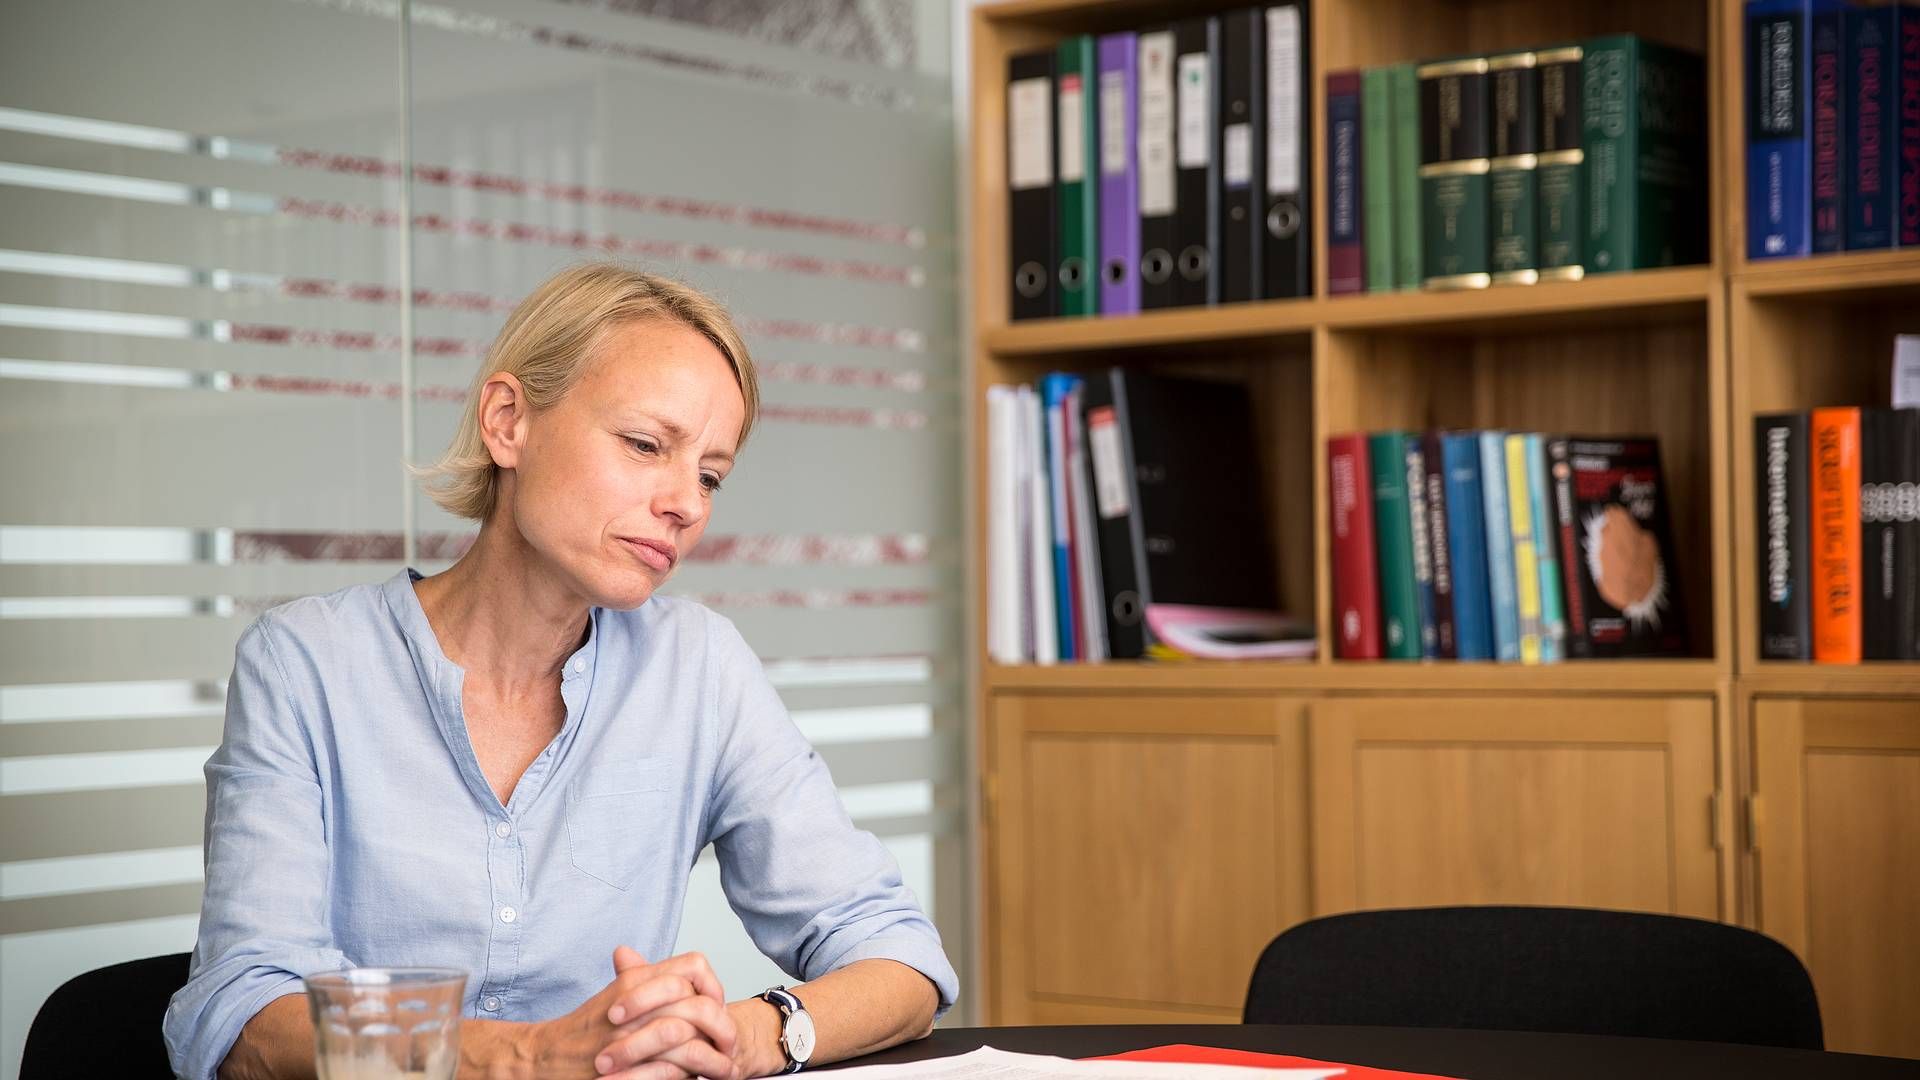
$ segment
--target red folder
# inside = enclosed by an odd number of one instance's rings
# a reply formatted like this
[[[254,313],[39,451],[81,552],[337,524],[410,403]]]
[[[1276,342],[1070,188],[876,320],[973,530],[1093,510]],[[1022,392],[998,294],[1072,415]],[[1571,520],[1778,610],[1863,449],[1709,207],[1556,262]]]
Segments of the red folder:
[[[1457,1080],[1452,1078],[1382,1069],[1289,1056],[1184,1044],[1174,1044],[1088,1060],[1125,1060],[1176,1063],[1233,1065],[1263,1068],[1337,1068],[1346,1070],[1343,1080]]]

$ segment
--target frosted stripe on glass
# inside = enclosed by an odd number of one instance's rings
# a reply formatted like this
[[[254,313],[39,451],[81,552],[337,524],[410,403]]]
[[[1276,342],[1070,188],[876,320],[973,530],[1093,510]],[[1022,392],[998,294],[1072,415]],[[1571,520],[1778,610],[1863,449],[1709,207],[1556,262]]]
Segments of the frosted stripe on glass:
[[[211,745],[185,748],[10,758],[0,758],[0,797],[147,786],[188,785],[202,783],[204,765],[217,747]]]
[[[120,888],[131,888],[202,881],[203,874],[203,851],[200,844],[154,850],[52,858],[0,863],[0,901]]]

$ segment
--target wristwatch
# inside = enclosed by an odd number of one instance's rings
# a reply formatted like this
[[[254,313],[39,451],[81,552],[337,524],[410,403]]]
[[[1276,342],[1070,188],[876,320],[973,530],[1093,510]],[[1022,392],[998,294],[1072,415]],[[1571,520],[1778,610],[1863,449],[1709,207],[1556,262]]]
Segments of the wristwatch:
[[[760,997],[776,1007],[782,1013],[782,1030],[780,1044],[787,1063],[780,1073],[785,1074],[796,1073],[806,1066],[814,1051],[816,1043],[815,1030],[812,1018],[798,998],[783,986],[775,986],[762,993]]]

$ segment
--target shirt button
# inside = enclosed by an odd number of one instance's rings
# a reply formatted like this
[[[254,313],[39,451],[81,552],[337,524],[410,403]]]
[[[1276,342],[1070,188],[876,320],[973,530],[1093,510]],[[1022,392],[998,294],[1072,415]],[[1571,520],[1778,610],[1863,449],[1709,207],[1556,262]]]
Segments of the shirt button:
[[[584,658],[576,658],[573,663],[573,670],[576,674],[583,673],[586,665]]]
[[[505,906],[500,909],[499,917],[502,922],[507,924],[511,924],[515,922],[518,916],[516,909],[511,906]]]
[[[499,1011],[501,1004],[500,999],[496,996],[488,996],[483,1001],[482,1006],[485,1011],[491,1012],[495,1012]]]
[[[501,822],[496,825],[495,831],[497,836],[504,839],[510,836],[512,832],[512,826],[506,822]]]

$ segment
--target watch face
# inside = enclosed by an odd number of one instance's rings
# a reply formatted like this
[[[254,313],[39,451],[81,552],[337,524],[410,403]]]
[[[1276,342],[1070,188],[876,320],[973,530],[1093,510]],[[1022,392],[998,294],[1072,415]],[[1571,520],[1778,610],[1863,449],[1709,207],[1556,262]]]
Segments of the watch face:
[[[787,1053],[795,1062],[804,1064],[809,1060],[815,1046],[815,1030],[813,1020],[807,1011],[799,1011],[789,1015],[786,1020],[784,1034]]]

